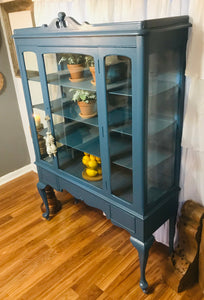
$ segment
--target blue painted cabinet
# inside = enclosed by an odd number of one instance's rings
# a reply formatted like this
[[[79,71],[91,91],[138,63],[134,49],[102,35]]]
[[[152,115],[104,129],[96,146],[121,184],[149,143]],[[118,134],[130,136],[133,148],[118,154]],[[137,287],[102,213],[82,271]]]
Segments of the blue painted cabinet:
[[[66,189],[75,197],[94,207],[101,209],[113,223],[129,231],[132,243],[139,252],[141,271],[140,285],[145,293],[149,289],[145,277],[145,270],[149,249],[154,240],[152,233],[166,221],[170,219],[170,228],[169,243],[172,250],[176,214],[177,213],[179,186],[180,146],[182,127],[184,92],[184,75],[186,46],[189,24],[187,16],[135,22],[90,25],[86,23],[81,25],[61,12],[58,17],[48,26],[15,30],[14,36],[28,111],[35,150],[39,179],[38,188],[46,207],[45,218],[49,219],[49,210],[45,190],[48,185],[57,190]],[[82,110],[88,107],[89,111]]]

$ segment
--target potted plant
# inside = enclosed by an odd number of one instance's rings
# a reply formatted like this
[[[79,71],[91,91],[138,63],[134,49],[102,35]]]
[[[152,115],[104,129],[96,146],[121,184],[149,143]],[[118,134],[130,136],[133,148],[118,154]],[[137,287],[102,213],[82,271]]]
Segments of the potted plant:
[[[69,79],[70,81],[75,82],[83,81],[84,79],[83,75],[84,69],[84,56],[79,54],[64,54],[60,60],[59,63],[66,61],[68,70],[69,70],[70,74],[71,77]]]
[[[94,117],[97,113],[96,102],[96,92],[89,91],[80,89],[70,89],[70,92],[74,92],[72,98],[73,101],[77,103],[80,109],[80,113],[79,115],[83,118],[87,119],[88,118]]]
[[[96,85],[95,74],[95,70],[94,57],[92,56],[87,56],[85,57],[86,65],[88,66],[93,78],[94,79],[90,82],[94,85]]]

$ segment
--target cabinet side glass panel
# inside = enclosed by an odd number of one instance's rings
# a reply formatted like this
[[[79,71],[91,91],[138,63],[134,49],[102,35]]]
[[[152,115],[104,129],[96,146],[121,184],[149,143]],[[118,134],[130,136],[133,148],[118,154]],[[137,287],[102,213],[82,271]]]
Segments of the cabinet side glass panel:
[[[148,138],[147,149],[148,147],[147,156],[147,182],[148,194],[147,198],[149,203],[156,200],[170,189],[174,184],[175,162],[175,144],[178,125],[178,105],[179,93],[180,71],[179,69],[180,65],[179,52],[176,50],[170,50],[160,53],[151,53],[149,56],[149,79],[148,102]]]
[[[132,100],[131,77],[131,60],[127,57],[123,56],[111,55],[105,57],[106,95],[107,103],[108,119],[109,141],[110,160],[111,178],[111,188],[112,194],[128,202],[132,202],[133,198],[132,179]]]
[[[36,54],[32,52],[24,52],[24,60],[25,64],[28,83],[31,101],[32,107],[33,112],[32,115],[34,119],[38,142],[41,159],[46,161],[50,163],[53,163],[53,158],[49,157],[46,150],[46,146],[45,139],[47,128],[47,123],[45,119],[45,109],[44,105],[42,92],[40,80]]]
[[[100,155],[97,104],[94,59],[92,56],[74,53],[48,53],[44,55],[45,68],[47,79],[54,131],[58,153],[58,162],[59,168],[68,173],[88,182],[97,187],[102,187],[102,172]]]

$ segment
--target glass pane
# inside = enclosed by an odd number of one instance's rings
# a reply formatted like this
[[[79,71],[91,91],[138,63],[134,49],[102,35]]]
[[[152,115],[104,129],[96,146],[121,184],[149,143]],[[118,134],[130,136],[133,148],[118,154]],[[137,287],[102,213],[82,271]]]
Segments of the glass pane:
[[[127,57],[113,55],[115,56],[106,56],[105,60],[106,78],[107,104],[108,117],[109,139],[110,158],[111,170],[111,187],[112,193],[126,201],[131,202],[133,197],[132,182],[132,100],[131,77],[131,60]]]
[[[33,111],[33,117],[35,121],[35,126],[36,128],[39,147],[41,159],[42,159],[50,163],[53,163],[53,158],[49,157],[46,150],[46,146],[44,137],[46,136],[47,128],[47,123],[45,119],[45,110],[42,93],[38,67],[36,54],[32,52],[24,52],[24,58],[27,75],[28,82],[31,100]]]
[[[171,188],[174,183],[175,146],[177,122],[179,87],[179,79],[180,75],[179,70],[180,63],[179,54],[176,50],[172,50],[161,53],[152,53],[149,57],[149,84],[148,107],[148,165],[147,163],[148,171],[148,201],[151,202],[156,200],[170,188]]]
[[[93,57],[81,54],[65,53],[59,53],[55,54],[45,54],[44,57],[49,94],[57,148],[58,148],[58,158],[59,168],[70,174],[78,177],[98,187],[102,188],[102,175],[99,144],[99,134],[97,108],[96,86],[95,77],[93,77],[90,67],[95,70]]]

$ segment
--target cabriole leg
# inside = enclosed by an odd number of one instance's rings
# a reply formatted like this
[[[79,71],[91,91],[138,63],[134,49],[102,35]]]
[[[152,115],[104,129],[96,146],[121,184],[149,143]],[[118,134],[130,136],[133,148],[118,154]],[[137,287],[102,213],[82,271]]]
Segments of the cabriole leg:
[[[46,185],[40,182],[38,182],[37,187],[40,195],[42,199],[45,206],[46,211],[41,215],[48,220],[49,218],[49,209],[46,193],[45,191]]]
[[[154,237],[152,236],[145,242],[144,243],[135,238],[131,236],[130,239],[130,240],[133,245],[137,250],[139,255],[140,265],[140,271],[141,275],[140,282],[140,286],[144,293],[148,293],[148,284],[145,277],[145,271],[148,258],[149,250],[152,245],[154,241]]]

